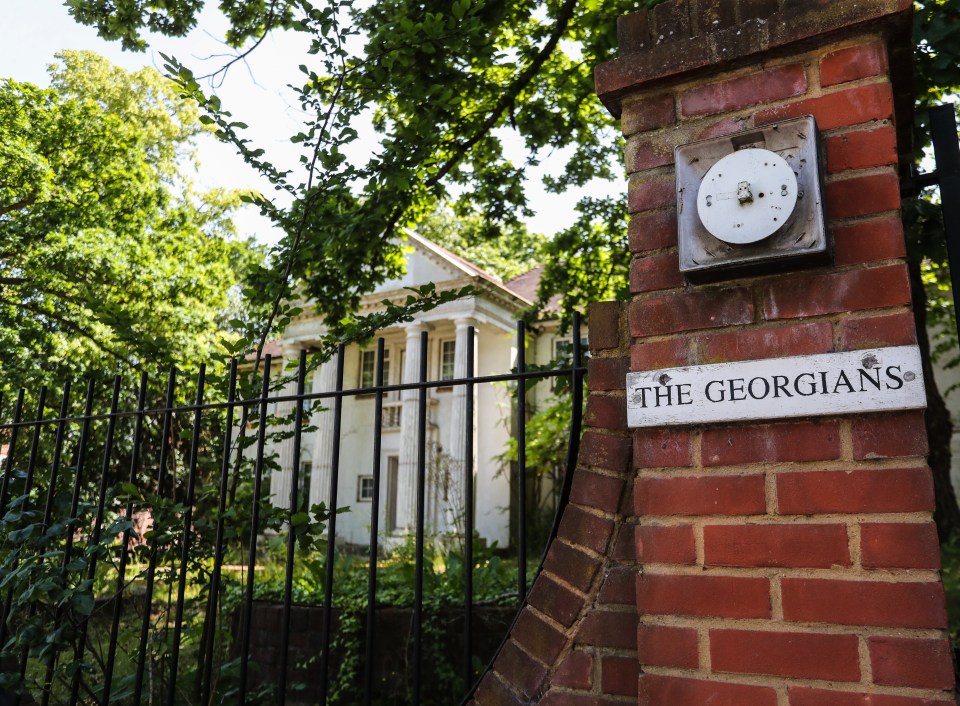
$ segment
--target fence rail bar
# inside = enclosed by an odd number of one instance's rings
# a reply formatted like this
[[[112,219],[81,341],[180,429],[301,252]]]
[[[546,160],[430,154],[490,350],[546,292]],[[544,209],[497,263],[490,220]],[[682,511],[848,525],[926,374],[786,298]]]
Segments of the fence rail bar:
[[[68,414],[71,386],[68,380],[64,385],[61,399],[60,416],[65,420],[58,422],[57,427],[53,453],[48,480],[48,488],[43,517],[43,527],[49,527],[53,516],[54,501],[56,493],[56,489],[59,478],[59,467],[67,424],[65,419]],[[26,646],[21,655],[21,661],[20,678],[23,679],[26,673],[29,651]],[[49,680],[45,680],[45,688],[49,690]],[[16,703],[19,703],[20,695],[18,694]],[[31,609],[31,617],[36,612]]]
[[[92,412],[94,393],[94,382],[91,378],[88,383],[84,407],[85,412],[81,426],[81,433],[77,448],[77,465],[74,481],[69,518],[77,518],[87,446],[91,424],[90,416]],[[46,670],[45,683],[42,704],[44,706],[48,703],[56,661],[58,656],[56,652],[52,651],[48,659]],[[65,539],[64,554],[60,574],[64,577],[68,576],[73,546],[73,533],[69,526]],[[59,624],[62,611],[58,608],[55,623]]]
[[[562,516],[562,511],[568,502],[572,486],[573,478],[579,452],[580,438],[580,430],[582,426],[583,402],[583,380],[586,370],[581,366],[583,355],[581,340],[581,316],[579,312],[574,312],[572,318],[572,366],[569,372],[572,396],[572,417],[567,448],[566,471],[563,478],[553,525],[550,535],[551,539],[557,536]],[[541,567],[546,555],[546,546],[541,561]]]
[[[205,622],[205,647],[201,689],[201,704],[209,704],[213,686],[213,664],[220,585],[224,553],[225,512],[228,493],[230,463],[237,384],[238,362],[234,358],[230,364],[228,379],[228,398],[222,452],[213,567],[210,582],[208,610]]]
[[[0,482],[0,508],[5,508],[7,504],[9,492],[9,485],[12,474],[13,464],[18,437],[18,433],[21,423],[24,400],[25,390],[20,388],[15,406],[14,419],[10,440],[8,444],[6,462],[2,482]],[[4,614],[4,623],[0,627],[0,643],[4,640],[5,631],[5,626],[8,616]]]
[[[398,391],[454,387],[470,384],[485,384],[501,382],[515,382],[519,380],[542,380],[567,376],[573,372],[573,368],[555,368],[557,369],[527,371],[522,374],[513,373],[479,376],[470,380],[431,380],[420,382],[397,383],[383,386],[381,390],[385,393]],[[375,387],[367,388],[350,388],[325,392],[304,393],[304,402],[322,399],[343,398],[375,393]],[[260,404],[261,396],[237,400],[233,403],[221,402],[209,402],[199,406],[202,411],[224,410],[230,404],[237,406],[255,406]],[[135,417],[137,411],[119,411],[114,414],[108,413],[90,414],[90,421],[101,421],[111,416],[124,417]],[[37,421],[17,421],[0,423],[0,431],[22,427],[33,427]],[[296,402],[295,395],[265,395],[270,403]],[[176,406],[176,411],[180,413],[191,413],[197,410],[197,405]],[[163,414],[167,407],[145,409],[144,413],[148,416]],[[58,417],[41,420],[45,424],[54,424],[62,420]],[[65,421],[76,421],[78,417],[68,417]]]
[[[87,580],[92,583],[95,579],[98,556],[96,548],[100,541],[105,509],[105,503],[116,423],[116,417],[111,416],[108,422],[103,457],[94,527],[91,539],[87,546],[94,546],[94,551],[89,553],[89,561],[87,575]],[[87,640],[90,614],[85,614],[81,621],[74,660],[77,664],[82,662]],[[75,669],[72,681],[70,703],[73,706],[79,702],[82,670]],[[113,389],[110,406],[111,413],[115,413],[118,407],[121,381],[120,376],[116,375],[114,379]],[[82,475],[78,469],[78,481]]]
[[[415,573],[413,621],[414,668],[413,681],[414,702],[419,704],[422,688],[422,634],[425,512],[426,489],[426,454],[427,388],[419,388],[417,415],[418,452],[417,457],[416,480]],[[428,333],[422,330],[420,337],[419,382],[424,383],[427,377],[428,349]]]

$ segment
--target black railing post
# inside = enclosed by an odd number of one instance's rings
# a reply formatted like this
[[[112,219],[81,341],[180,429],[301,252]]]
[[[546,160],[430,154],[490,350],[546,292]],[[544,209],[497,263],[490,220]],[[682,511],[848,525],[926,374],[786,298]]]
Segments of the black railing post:
[[[75,527],[79,524],[78,511],[89,435],[92,419],[92,409],[95,385],[94,381],[91,377],[88,382],[80,435],[77,447],[77,464],[75,472],[73,488],[63,555],[61,567],[61,576],[66,580],[70,571],[69,566],[71,562]],[[51,651],[48,657],[45,680],[45,685],[41,705],[45,706],[49,701],[56,660],[58,655],[56,651]],[[59,623],[64,611],[57,609],[54,622]],[[71,699],[71,704],[75,704],[75,700]]]
[[[307,350],[300,350],[296,384],[296,406],[293,436],[293,447],[289,509],[287,529],[286,564],[285,568],[283,608],[281,638],[281,656],[277,700],[278,706],[284,706],[286,699],[287,673],[289,656],[289,644],[296,537],[294,518],[298,511],[299,480],[301,451],[301,440],[303,427]]]
[[[69,409],[69,401],[71,385],[68,380],[64,385],[61,400],[60,410],[48,482],[47,495],[43,517],[43,527],[45,533],[49,531],[53,516],[54,503],[59,474],[59,468],[67,425],[67,416]],[[26,672],[27,662],[29,656],[29,651],[25,649],[22,656],[21,671],[21,681]],[[43,701],[49,698],[49,678],[44,683]],[[35,612],[35,605],[30,611]]]
[[[518,601],[522,602],[525,598],[527,582],[526,569],[526,448],[526,380],[521,376],[517,385],[517,441],[518,515],[517,549],[518,575]],[[526,339],[524,321],[517,321],[517,373],[522,376],[526,371],[525,350]]]
[[[232,454],[232,439],[237,386],[238,360],[234,358],[230,361],[226,415],[220,473],[220,478],[214,553],[214,564],[210,580],[208,608],[204,630],[205,640],[204,644],[205,648],[203,676],[201,686],[201,704],[209,704],[212,690],[214,647],[216,640],[216,619],[224,552],[225,515],[228,492],[230,461]],[[243,452],[238,448],[238,454]]]
[[[475,328],[471,324],[467,331],[466,369],[465,419],[464,472],[463,476],[465,517],[464,528],[464,673],[465,690],[469,690],[473,682],[473,587],[474,570],[473,547],[473,540],[475,521],[473,468],[474,440],[474,384],[471,379],[475,377]]]
[[[426,331],[422,331],[420,337],[419,381],[418,412],[418,443],[416,489],[415,572],[413,619],[414,664],[413,685],[414,704],[419,704],[422,687],[422,644],[423,596],[425,525],[426,475],[426,443],[427,395],[428,335]]]
[[[35,419],[30,451],[28,459],[27,475],[23,495],[28,495],[31,485],[39,447],[39,441],[42,428],[41,422],[44,412],[47,389],[44,385],[40,391]],[[11,615],[14,591],[12,587],[8,591],[4,602],[3,611],[4,620],[0,627],[0,646],[6,643],[6,636],[7,624]],[[7,513],[6,502],[0,506],[0,511]],[[16,558],[14,568],[18,565],[20,559]],[[6,488],[9,494],[11,485],[7,484]],[[23,509],[27,509],[24,504]]]
[[[256,457],[254,473],[254,490],[252,499],[250,537],[248,544],[248,562],[244,596],[243,615],[241,623],[241,645],[239,687],[238,699],[240,706],[245,705],[248,685],[249,655],[256,560],[256,553],[259,533],[260,505],[264,464],[270,383],[272,360],[269,354],[264,357],[264,366],[260,396],[258,400],[258,419]]]
[[[173,638],[170,655],[170,677],[167,700],[168,706],[174,706],[176,699],[185,597],[187,570],[193,526],[192,522],[195,499],[195,489],[202,422],[202,410],[205,388],[205,365],[201,363],[197,377],[196,408],[194,414],[188,470],[185,509],[183,515],[183,532],[177,588]]]
[[[7,455],[5,461],[5,467],[2,480],[0,483],[0,511],[6,512],[6,508],[9,494],[9,486],[11,478],[16,446],[18,438],[23,408],[25,391],[22,387],[19,391],[14,413],[13,424],[7,448]],[[3,616],[5,622],[7,616]]]
[[[581,319],[580,313],[575,311],[572,318],[572,360],[570,376],[571,390],[571,422],[567,450],[565,470],[550,539],[557,535],[564,508],[569,500],[573,479],[578,457],[582,424],[583,402],[583,380],[581,334],[580,335]]]
[[[952,104],[946,103],[932,108],[929,113],[931,135],[936,163],[936,173],[940,188],[942,216],[947,249],[954,306],[955,317],[960,316],[960,143],[958,139],[955,110]]]
[[[334,400],[333,441],[331,455],[331,464],[328,515],[328,536],[325,569],[324,604],[324,618],[322,628],[320,666],[320,688],[319,701],[321,706],[325,706],[328,697],[331,636],[331,627],[333,612],[333,588],[335,563],[336,514],[339,480],[341,432],[343,405],[343,396],[339,393],[343,392],[345,347],[342,343],[337,350],[336,393]]]
[[[131,529],[127,528],[121,535],[121,544],[113,611],[108,656],[105,668],[102,706],[108,706],[110,701],[122,606],[123,592],[126,581],[126,572],[131,534]],[[137,471],[139,467],[148,379],[147,372],[142,372],[140,379],[136,417],[132,438],[132,449],[128,480],[131,485],[135,484]],[[125,513],[127,520],[133,525],[133,502],[130,498],[125,505]]]
[[[364,706],[371,706],[373,695],[373,668],[376,610],[376,588],[378,545],[381,472],[383,400],[385,340],[381,337],[377,340],[373,452],[373,493],[371,505],[370,532],[368,566],[366,623],[364,651],[363,702]]]
[[[137,664],[133,700],[134,706],[140,706],[143,694],[146,660],[148,656],[149,632],[152,616],[158,547],[154,538],[148,542],[148,565],[145,583],[144,603],[137,659]],[[176,382],[176,371],[172,366],[168,373],[160,443],[156,491],[158,496],[162,495],[166,479],[169,456],[173,443],[171,432],[173,420],[173,405]]]
[[[21,508],[21,513],[25,515],[29,506],[29,496],[33,483],[34,472],[37,461],[47,390],[46,386],[41,386],[35,420],[34,433],[32,439],[27,471],[23,492],[24,499]],[[21,655],[19,681],[22,689],[24,682],[29,654],[29,646],[25,644]],[[4,608],[4,616],[10,616],[12,611],[13,587],[8,592]],[[19,706],[23,693],[21,689],[16,695],[15,704]],[[19,556],[16,556],[14,564],[15,568],[19,563]],[[1,639],[0,646],[5,642]]]
[[[101,534],[105,511],[105,503],[117,416],[121,379],[117,374],[114,379],[101,471],[96,512],[93,531],[87,546],[88,559],[87,580],[92,585],[96,575],[97,560],[100,554],[99,544],[101,539]],[[79,666],[82,661],[86,646],[90,614],[82,617],[74,660],[74,671],[71,689],[71,704],[76,704],[79,698],[80,684],[83,671]]]

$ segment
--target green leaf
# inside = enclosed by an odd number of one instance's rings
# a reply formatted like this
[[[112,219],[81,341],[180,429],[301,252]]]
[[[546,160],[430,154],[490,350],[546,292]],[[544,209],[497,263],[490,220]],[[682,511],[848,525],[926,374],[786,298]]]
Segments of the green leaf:
[[[92,595],[88,593],[77,593],[72,596],[70,601],[71,605],[76,612],[82,615],[88,616],[92,614],[95,606],[94,599]]]

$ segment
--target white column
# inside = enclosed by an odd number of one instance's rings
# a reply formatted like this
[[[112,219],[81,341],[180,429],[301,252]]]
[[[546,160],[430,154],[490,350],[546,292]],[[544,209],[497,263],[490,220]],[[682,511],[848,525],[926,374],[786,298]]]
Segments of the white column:
[[[313,434],[314,442],[311,456],[312,460],[313,475],[310,491],[309,505],[312,506],[321,502],[328,503],[334,441],[334,429],[333,398],[323,398],[312,401],[312,409],[321,411],[313,411],[310,417],[310,423],[316,428]],[[332,392],[336,387],[337,362],[335,356],[320,366],[313,378],[312,393]]]
[[[277,449],[279,470],[274,470],[271,476],[270,491],[273,505],[285,508],[289,507],[289,502],[291,486],[294,445],[294,440],[291,436],[280,441]],[[296,374],[296,363],[300,351],[284,350],[280,375],[291,378],[282,386],[279,394],[284,396],[296,394],[297,383],[295,378]],[[268,433],[274,433],[282,431],[293,431],[294,425],[293,412],[297,403],[291,400],[278,402],[276,408],[276,416],[281,419],[289,416],[289,421],[281,425],[268,429]]]
[[[446,529],[462,531],[463,523],[463,515],[466,511],[464,503],[465,497],[463,481],[466,458],[466,444],[465,427],[468,416],[473,414],[473,409],[467,410],[466,385],[457,385],[453,388],[450,423],[446,447],[446,451],[450,459],[449,470],[450,474],[448,496],[445,506],[445,517]],[[468,331],[474,321],[464,318],[455,320],[456,330],[454,370],[454,378],[458,380],[475,374],[476,356],[474,356],[474,370],[468,370]]]
[[[409,531],[415,529],[417,504],[416,482],[419,451],[419,435],[418,412],[420,391],[415,389],[401,391],[402,402],[398,478],[397,529]],[[406,329],[406,344],[404,368],[402,372],[402,383],[418,382],[422,350],[421,352],[420,334],[427,329],[422,324],[411,324]]]

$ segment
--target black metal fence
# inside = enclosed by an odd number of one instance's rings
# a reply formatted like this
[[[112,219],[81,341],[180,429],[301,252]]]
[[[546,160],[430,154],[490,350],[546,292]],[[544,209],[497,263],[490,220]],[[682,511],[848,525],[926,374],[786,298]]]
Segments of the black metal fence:
[[[22,390],[0,432],[6,450],[0,494],[0,597],[5,603],[0,631],[0,697],[23,704],[450,704],[468,694],[526,596],[528,577],[527,418],[526,388],[539,380],[569,380],[569,426],[563,479],[558,488],[553,534],[568,495],[580,437],[583,375],[579,320],[573,320],[572,361],[555,369],[526,365],[524,324],[517,325],[517,368],[503,374],[428,381],[427,334],[421,334],[418,382],[384,384],[384,341],[379,339],[373,388],[344,389],[344,347],[336,353],[336,388],[327,392],[307,392],[308,354],[302,351],[296,372],[281,386],[267,357],[259,374],[235,359],[224,376],[209,376],[201,366],[188,404],[175,404],[180,387],[172,370],[161,397],[143,374],[133,409],[122,409],[122,380],[89,382],[82,400],[73,400],[69,384],[63,389],[57,414],[48,414],[48,391],[39,390],[31,416]],[[505,382],[516,390],[515,439],[515,537],[509,552],[488,547],[475,535],[474,414],[464,414],[463,533],[436,545],[426,532],[424,513],[427,484],[426,403],[432,387],[463,387],[466,410],[473,410],[476,386]],[[390,555],[384,551],[378,510],[383,502],[382,427],[385,398],[392,393],[413,390],[417,404],[416,523],[402,550]],[[344,400],[361,395],[373,395],[373,475],[369,538],[364,554],[342,552],[337,543],[337,502],[341,465]],[[332,410],[333,442],[327,502],[310,508],[302,495],[301,445],[316,405]],[[277,508],[266,494],[269,475],[280,470],[273,450],[280,442],[292,445],[289,503]],[[467,371],[474,371],[474,329],[468,331]],[[294,407],[287,418],[271,416],[282,402]],[[398,591],[410,595],[404,605],[386,606]],[[104,400],[108,411],[94,412],[97,399]],[[504,575],[513,587],[502,591]]]

